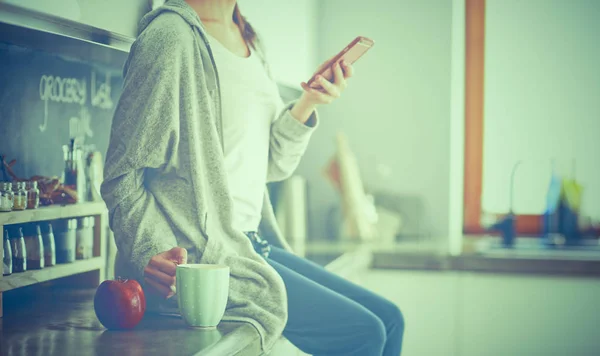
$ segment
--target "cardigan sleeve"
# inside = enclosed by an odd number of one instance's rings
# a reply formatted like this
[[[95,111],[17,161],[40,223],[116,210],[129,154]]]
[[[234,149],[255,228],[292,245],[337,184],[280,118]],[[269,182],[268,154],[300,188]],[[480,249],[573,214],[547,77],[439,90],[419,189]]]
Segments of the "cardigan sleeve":
[[[267,181],[271,182],[284,180],[288,178],[293,174],[306,150],[311,137],[313,133],[318,127],[318,115],[316,111],[313,112],[306,123],[302,123],[294,118],[291,113],[291,109],[296,102],[292,102],[285,106],[278,118],[272,123],[271,128],[269,155],[269,161],[267,175]]]
[[[179,140],[179,113],[180,79],[191,62],[190,53],[194,40],[192,36],[187,37],[174,30],[150,27],[139,36],[132,48],[124,70],[124,87],[113,118],[110,141],[106,158],[104,179],[101,192],[109,211],[109,224],[114,233],[118,251],[134,266],[137,278],[143,276],[143,271],[152,256],[177,246],[176,239],[164,214],[153,195],[145,186],[145,177],[154,170],[159,170],[176,157]]]

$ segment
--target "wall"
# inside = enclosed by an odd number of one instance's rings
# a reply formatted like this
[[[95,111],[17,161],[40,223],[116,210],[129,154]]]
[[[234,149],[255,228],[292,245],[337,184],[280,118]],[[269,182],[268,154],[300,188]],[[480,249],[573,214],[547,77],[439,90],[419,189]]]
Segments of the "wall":
[[[546,190],[548,185],[551,159],[557,159],[557,169],[568,176],[572,173],[572,158],[576,159],[575,175],[585,186],[583,206],[584,214],[600,220],[600,137],[600,43],[600,2],[591,0],[532,0],[528,1],[510,0],[487,0],[486,7],[484,175],[483,209],[493,212],[507,212],[509,203],[508,192],[510,170],[517,160],[525,160],[517,173],[515,191],[516,195],[515,208],[518,213],[540,213],[544,211]]]
[[[466,35],[465,23],[466,19],[466,5],[465,0],[452,0],[452,48],[451,71],[450,138],[450,156],[449,203],[448,207],[449,213],[449,231],[448,252],[453,255],[459,255],[462,251],[464,193],[464,160],[465,138],[465,79]]]
[[[327,211],[338,202],[339,196],[322,175],[322,170],[334,152],[334,136],[339,131],[345,132],[358,159],[364,182],[369,188],[390,190],[397,193],[422,196],[428,215],[427,225],[434,235],[446,235],[448,230],[450,93],[452,12],[452,0],[402,1],[363,1],[330,0],[318,2],[318,63],[322,62],[340,50],[358,34],[375,39],[375,47],[355,65],[356,73],[344,95],[332,105],[322,108],[320,128],[313,137],[313,141],[301,163],[298,172],[308,178],[311,228],[311,237],[320,238],[326,236]]]
[[[276,0],[259,0],[245,1],[239,1],[240,10],[257,31],[264,44],[271,69],[274,76],[280,83],[300,89],[300,83],[307,80],[316,68],[317,62],[317,0],[280,1]]]
[[[600,284],[597,279],[589,278],[503,275],[445,272],[432,272],[373,270],[367,272],[362,278],[366,287],[386,297],[398,305],[405,315],[406,327],[403,355],[416,356],[442,355],[455,356],[490,356],[513,355],[517,356],[554,355],[594,356],[600,348],[600,339],[596,336],[600,325]]]
[[[76,21],[107,30],[133,37],[137,36],[137,29],[138,23],[141,18],[149,8],[148,4],[148,0],[104,0],[100,1],[96,0],[0,0],[2,2],[13,4]]]

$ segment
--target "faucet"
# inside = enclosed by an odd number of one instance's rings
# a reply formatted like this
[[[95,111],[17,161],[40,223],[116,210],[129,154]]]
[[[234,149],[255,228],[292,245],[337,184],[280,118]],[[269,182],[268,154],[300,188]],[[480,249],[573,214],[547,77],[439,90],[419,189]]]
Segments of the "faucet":
[[[521,165],[522,161],[517,161],[514,165],[512,171],[510,184],[509,199],[509,213],[500,220],[488,228],[489,231],[497,231],[501,233],[503,246],[509,248],[514,246],[516,236],[515,227],[514,202],[514,189],[515,177],[517,169]]]

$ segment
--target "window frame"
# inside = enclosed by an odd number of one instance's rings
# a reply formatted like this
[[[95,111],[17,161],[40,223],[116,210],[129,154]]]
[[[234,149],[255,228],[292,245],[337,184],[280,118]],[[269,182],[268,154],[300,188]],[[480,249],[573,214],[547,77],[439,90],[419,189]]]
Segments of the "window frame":
[[[484,134],[484,95],[485,43],[485,22],[486,0],[465,0],[465,36],[465,134],[464,157],[464,185],[463,208],[463,234],[474,235],[486,233],[486,229],[481,224],[482,207]],[[518,235],[541,235],[543,215],[515,215],[515,230]],[[497,218],[501,218],[504,214],[495,214]]]

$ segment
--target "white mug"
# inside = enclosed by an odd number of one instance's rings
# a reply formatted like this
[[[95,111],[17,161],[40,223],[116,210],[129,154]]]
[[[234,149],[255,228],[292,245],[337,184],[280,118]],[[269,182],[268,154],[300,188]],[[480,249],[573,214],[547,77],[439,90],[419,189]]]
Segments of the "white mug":
[[[177,298],[180,314],[188,325],[192,327],[209,328],[213,328],[217,326],[223,317],[227,303],[229,291],[229,286],[230,268],[224,265],[204,264],[182,264],[177,266],[176,271],[176,284]]]

